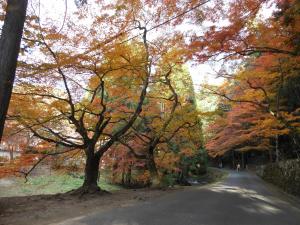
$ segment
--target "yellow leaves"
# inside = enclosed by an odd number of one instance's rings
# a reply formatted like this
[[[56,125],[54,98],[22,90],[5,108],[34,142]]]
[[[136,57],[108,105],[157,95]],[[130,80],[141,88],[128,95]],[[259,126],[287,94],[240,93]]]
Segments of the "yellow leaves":
[[[195,155],[195,150],[194,150],[190,148],[185,148],[183,149],[182,149],[180,153],[185,156],[188,157],[193,157],[191,156]]]
[[[48,105],[55,110],[65,112],[69,109],[69,105],[65,102],[60,100],[56,100],[52,102]]]
[[[159,151],[159,148],[158,151],[158,155],[156,159],[156,164],[157,162],[158,167],[163,168],[167,170],[171,170],[177,167],[176,166],[176,165],[179,161],[180,157],[174,153],[173,152],[169,152]]]
[[[262,121],[257,121],[257,122],[259,126],[259,127],[263,128],[267,128],[276,127],[276,125],[278,126],[279,124],[275,117],[272,118],[271,116],[271,118],[267,118]]]
[[[147,170],[146,170],[141,173],[139,173],[137,174],[135,179],[145,185],[149,182],[150,178],[150,172]]]
[[[89,81],[89,87],[92,89],[96,89],[96,87],[98,87],[100,83],[100,80],[98,76],[92,76]]]
[[[48,40],[57,40],[65,38],[65,36],[63,34],[59,33],[49,33],[45,35],[45,39]]]
[[[127,8],[125,4],[121,4],[123,5],[116,5],[115,8],[117,11],[127,10],[125,9]]]
[[[299,120],[300,122],[300,115],[299,111],[300,112],[299,108],[297,109],[293,112],[292,113],[286,112],[280,112],[281,116],[283,116],[285,119],[286,120],[289,122],[294,123],[298,123]]]

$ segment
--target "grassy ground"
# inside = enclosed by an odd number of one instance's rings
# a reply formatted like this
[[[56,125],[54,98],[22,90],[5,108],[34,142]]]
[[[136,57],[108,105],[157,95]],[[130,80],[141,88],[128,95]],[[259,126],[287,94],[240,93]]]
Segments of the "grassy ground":
[[[83,177],[76,177],[72,176],[62,173],[57,172],[49,176],[44,176],[30,177],[26,183],[24,178],[0,179],[0,197],[26,196],[47,194],[51,194],[64,193],[73,189],[75,189],[81,186],[83,182]],[[200,183],[212,183],[221,180],[225,175],[226,177],[226,172],[222,170],[212,168],[208,168],[208,173],[202,176],[198,177],[194,177],[193,180],[196,180]],[[116,185],[108,184],[102,176],[99,182],[99,186],[103,189],[111,192],[122,189],[121,187]]]
[[[33,177],[29,178],[25,184],[25,179],[21,178],[6,179],[1,182],[0,179],[0,197],[25,196],[31,195],[50,194],[63,193],[77,188],[81,186],[83,182],[83,177],[73,177],[66,174],[56,173],[49,176],[43,176]],[[119,190],[122,188],[115,185],[108,184],[104,179],[100,179],[99,184],[102,189],[109,191],[114,191]]]

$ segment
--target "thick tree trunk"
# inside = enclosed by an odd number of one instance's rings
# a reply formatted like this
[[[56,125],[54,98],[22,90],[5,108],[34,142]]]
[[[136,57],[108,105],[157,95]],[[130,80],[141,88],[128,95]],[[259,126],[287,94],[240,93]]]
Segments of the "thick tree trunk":
[[[106,191],[102,191],[98,185],[98,180],[100,175],[99,170],[99,168],[101,156],[95,154],[94,151],[93,147],[89,147],[86,151],[86,157],[85,172],[85,176],[84,180],[83,185],[79,188],[70,192],[72,194],[77,194],[81,195],[88,194],[92,194],[105,192]]]
[[[159,177],[158,172],[154,158],[153,150],[150,150],[148,155],[147,164],[148,169],[150,173],[151,185],[153,187],[159,187],[160,185],[160,181]]]
[[[0,42],[0,143],[2,137],[4,126],[5,121],[14,82],[17,63],[18,54],[20,49],[20,45],[23,32],[24,22],[25,22],[26,12],[28,1],[26,0],[7,0],[7,7],[6,14],[3,27]]]
[[[100,157],[95,156],[93,152],[92,154],[89,154],[86,159],[85,172],[85,177],[84,182],[82,188],[88,192],[93,192],[100,191],[100,188],[97,183],[99,176],[100,176],[99,171]]]

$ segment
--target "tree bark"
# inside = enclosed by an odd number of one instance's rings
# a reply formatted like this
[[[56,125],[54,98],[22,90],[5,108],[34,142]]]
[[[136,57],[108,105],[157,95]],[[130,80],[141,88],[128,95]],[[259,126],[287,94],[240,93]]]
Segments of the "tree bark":
[[[245,165],[244,156],[244,152],[241,152],[241,168],[244,169],[245,169]]]
[[[9,146],[8,149],[9,149],[10,157],[10,162],[13,162],[14,158],[14,147],[13,146]]]
[[[159,177],[158,172],[154,158],[153,150],[150,149],[148,152],[149,152],[147,162],[147,166],[150,173],[151,185],[153,187],[159,187],[160,185],[160,181]]]
[[[3,133],[4,125],[11,96],[16,71],[18,55],[20,47],[24,24],[26,16],[26,12],[28,0],[7,0],[7,5],[6,14],[2,31],[0,42],[0,143]]]
[[[232,150],[232,168],[235,169],[235,157],[234,150]]]
[[[281,91],[283,87],[283,81],[284,81],[282,69],[280,64],[280,83],[277,91],[276,102],[276,117],[279,121],[280,113],[280,105]],[[275,141],[275,148],[276,158],[276,162],[279,162],[280,158],[279,141],[279,136],[280,135],[276,134]]]
[[[75,190],[70,191],[71,194],[78,195],[92,194],[105,192],[107,191],[102,191],[98,185],[98,180],[100,175],[99,170],[100,160],[102,156],[103,155],[96,155],[94,152],[94,145],[90,145],[85,151],[86,155],[85,174],[83,185],[79,188]]]
[[[273,161],[272,150],[271,148],[268,152],[269,152],[269,158],[271,164]]]
[[[132,166],[130,163],[126,169],[125,174],[125,179],[124,183],[125,181],[125,186],[130,187],[132,186],[131,182],[131,178]]]
[[[85,177],[84,182],[82,186],[82,188],[85,192],[90,193],[96,192],[101,190],[97,183],[99,176],[99,171],[100,157],[96,156],[93,152],[88,154],[87,155],[85,169]]]
[[[280,135],[276,134],[275,141],[275,148],[276,158],[276,162],[279,162],[280,155],[279,150],[279,136]]]

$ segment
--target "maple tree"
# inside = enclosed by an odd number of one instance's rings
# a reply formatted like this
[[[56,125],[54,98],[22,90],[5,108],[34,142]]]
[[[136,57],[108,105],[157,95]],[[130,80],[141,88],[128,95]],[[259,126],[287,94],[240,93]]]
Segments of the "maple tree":
[[[212,60],[222,61],[223,64],[230,63],[229,71],[223,66],[217,75],[229,80],[218,90],[210,86],[203,87],[210,92],[222,98],[221,103],[228,109],[218,116],[209,128],[210,137],[206,146],[212,156],[222,155],[231,150],[245,151],[258,150],[266,150],[271,152],[275,145],[276,161],[280,159],[279,146],[279,140],[286,136],[290,138],[295,152],[285,154],[296,155],[299,144],[298,111],[299,105],[295,100],[294,96],[298,96],[299,90],[297,86],[290,84],[298,81],[299,75],[298,71],[299,55],[299,5],[299,1],[267,1],[241,0],[229,2],[227,9],[221,6],[220,1],[214,1],[204,13],[204,19],[211,22],[203,36],[194,35],[190,46],[192,51],[196,51],[195,59],[201,62]],[[277,8],[269,18],[264,18],[263,11],[271,7],[274,2]],[[211,10],[215,10],[214,14],[210,14]],[[235,138],[238,134],[241,138]]]
[[[171,1],[166,4],[154,4],[150,1],[120,1],[115,4],[105,3],[93,5],[104,13],[92,18],[88,25],[81,25],[80,21],[86,16],[83,12],[77,12],[72,19],[65,22],[69,25],[58,33],[56,25],[50,23],[43,26],[34,14],[25,28],[24,44],[32,50],[24,49],[19,64],[19,73],[10,108],[9,118],[14,118],[22,129],[27,129],[36,137],[43,140],[36,144],[42,146],[47,142],[47,148],[37,147],[35,152],[40,156],[37,164],[48,156],[68,153],[80,150],[84,153],[86,158],[85,171],[85,179],[82,187],[74,193],[82,193],[100,191],[96,181],[99,177],[99,165],[104,154],[109,150],[126,135],[141,113],[147,95],[149,84],[168,62],[173,57],[184,59],[185,55],[183,50],[176,53],[171,52],[177,45],[181,50],[184,45],[183,35],[178,31],[169,28],[148,42],[148,32],[155,29],[157,24],[162,24],[167,27],[171,28],[183,21],[185,13],[177,14],[191,7],[203,5],[195,1],[186,4],[178,5]],[[132,38],[130,37],[131,31],[142,32]],[[147,10],[141,10],[141,5],[147,5]],[[148,25],[150,20],[154,25]],[[82,31],[89,32],[89,36]],[[59,150],[56,146],[63,146]],[[167,127],[169,123],[162,127]],[[73,25],[78,22],[77,26]]]
[[[83,90],[88,91],[88,97],[82,101],[76,100],[76,96],[72,95],[71,90],[72,82],[77,82],[67,76],[65,71],[69,64],[64,68],[57,59],[57,54],[47,47],[50,53],[56,61],[54,65],[50,66],[50,70],[44,71],[47,73],[56,69],[62,78],[65,90],[65,94],[60,94],[61,90],[56,90],[52,88],[47,88],[43,85],[32,86],[27,83],[26,91],[15,93],[15,98],[16,104],[21,101],[31,102],[32,106],[24,111],[15,110],[19,122],[39,138],[54,144],[62,145],[70,149],[84,149],[87,158],[85,170],[85,181],[83,185],[83,191],[92,191],[98,189],[97,183],[99,162],[102,156],[114,143],[120,136],[126,132],[137,117],[141,110],[143,101],[145,97],[150,75],[147,66],[144,58],[137,58],[139,65],[143,69],[135,69],[134,58],[134,53],[130,56],[131,60],[127,61],[122,57],[116,58],[117,53],[108,52],[107,61],[109,62],[101,67],[95,69],[93,65],[83,65],[88,61],[81,60],[81,67],[78,72],[93,73],[90,85]],[[137,101],[137,107],[128,112],[122,112],[122,104],[125,104],[126,99],[131,97],[132,101]],[[126,75],[130,82],[136,75],[136,84],[132,83],[120,83],[125,79]],[[123,117],[127,118],[129,122],[123,123]],[[138,94],[137,99],[130,96],[134,94]],[[40,112],[39,105],[46,110]],[[79,83],[75,88],[83,88]],[[121,89],[122,85],[127,89]],[[145,56],[143,52],[139,55]],[[114,58],[108,58],[110,55]]]
[[[159,173],[159,171],[164,171],[164,173],[175,173],[171,171],[176,169],[178,174],[183,169],[179,167],[180,155],[194,155],[201,146],[201,126],[199,121],[198,114],[193,97],[193,85],[188,74],[184,70],[176,65],[172,67],[169,61],[169,66],[163,70],[157,72],[156,77],[149,93],[147,102],[144,107],[146,109],[139,115],[140,119],[131,127],[131,132],[119,142],[127,147],[137,158],[144,159],[150,173],[151,183],[154,186],[160,186],[164,175]],[[178,49],[170,53],[173,57],[165,56],[173,61],[177,59],[174,54]],[[165,58],[162,65],[168,65]],[[186,176],[178,181],[183,183]]]
[[[253,65],[241,72],[234,77],[233,82],[229,82],[220,89],[218,91],[210,87],[205,87],[213,93],[225,99],[225,104],[230,105],[229,112],[224,113],[214,121],[209,129],[213,134],[206,146],[209,152],[213,156],[222,155],[228,151],[233,150],[246,151],[257,150],[270,151],[270,158],[272,162],[272,150],[273,148],[271,143],[275,141],[276,160],[279,160],[279,137],[289,135],[295,146],[296,155],[299,141],[298,125],[299,117],[298,112],[299,108],[298,104],[290,105],[293,101],[289,93],[290,91],[297,92],[297,88],[289,86],[291,81],[296,79],[295,74],[285,73],[284,77],[281,63],[278,71],[277,56],[264,56],[253,60]],[[284,93],[282,87],[289,88],[288,92]],[[274,65],[266,64],[266,60],[269,60]]]
[[[207,27],[205,34],[200,36],[194,35],[193,40],[190,47],[197,50],[196,58],[201,61],[205,61],[209,59],[228,60],[236,59],[255,54],[266,53],[283,54],[291,57],[295,57],[299,55],[299,45],[297,41],[299,37],[299,12],[298,14],[299,2],[296,0],[280,0],[274,1],[262,0],[246,0],[230,1],[227,7],[223,7],[225,2],[217,0],[211,2],[210,6],[201,15],[205,21],[210,23],[211,25]],[[273,17],[268,18],[264,18],[264,10],[270,10],[275,3],[278,9],[275,13]]]

